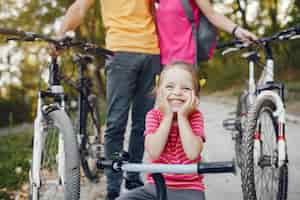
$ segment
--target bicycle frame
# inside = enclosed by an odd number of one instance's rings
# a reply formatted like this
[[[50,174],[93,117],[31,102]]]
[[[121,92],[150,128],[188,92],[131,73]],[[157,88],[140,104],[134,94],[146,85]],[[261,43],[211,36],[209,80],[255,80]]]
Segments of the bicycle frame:
[[[56,163],[57,170],[55,184],[68,188],[64,192],[66,199],[79,199],[80,183],[80,176],[78,144],[75,136],[72,123],[68,115],[65,111],[65,101],[64,88],[60,83],[63,78],[59,75],[59,67],[57,63],[57,57],[52,54],[51,59],[48,87],[46,91],[39,90],[37,100],[36,116],[34,120],[33,158],[30,173],[30,194],[33,200],[39,199],[40,188],[44,185],[41,181],[42,173],[41,173],[43,158],[44,149],[48,146],[48,140],[47,136],[49,127],[56,127],[60,133],[58,138],[54,138],[57,142],[54,148],[58,151],[53,151],[52,160]],[[61,50],[74,48],[78,48],[84,52],[105,57],[114,54],[110,51],[99,47],[95,44],[77,41],[69,37],[65,37],[58,40],[42,34],[35,33],[3,28],[0,27],[0,34],[11,36],[6,40],[23,41],[29,41],[33,42],[38,41],[44,41],[55,46],[55,50]],[[89,93],[89,88],[80,86],[79,90],[80,94],[79,101],[81,102],[80,113],[86,113],[92,111],[85,93]],[[81,63],[82,64],[80,73],[83,74],[85,65]],[[80,76],[81,86],[84,81],[84,76]],[[45,179],[45,186],[48,182],[48,176]],[[51,104],[48,103],[48,98],[51,98]],[[83,122],[81,126],[86,127]],[[81,119],[87,116],[82,115]],[[68,152],[68,156],[64,155]],[[80,63],[83,60],[79,59]]]
[[[88,56],[84,55],[76,55],[73,60],[76,63],[79,68],[79,86],[77,87],[76,88],[79,94],[78,99],[79,111],[78,116],[79,114],[79,133],[80,141],[79,145],[84,144],[86,144],[87,136],[86,129],[87,121],[87,116],[88,112],[93,112],[92,106],[90,104],[89,97],[92,93],[91,92],[91,87],[88,81],[90,80],[86,78],[85,74],[87,69],[87,65],[92,62],[92,58]],[[93,119],[92,119],[94,124],[97,124],[97,131],[100,132],[100,130],[99,125],[98,125],[96,120],[92,114]]]
[[[254,68],[255,62],[257,58],[254,54],[249,57],[249,76],[248,101],[250,106],[255,102],[259,103],[265,96],[270,96],[274,101],[276,105],[276,111],[272,114],[277,118],[278,124],[278,133],[277,137],[278,145],[278,160],[277,164],[279,167],[287,162],[287,157],[285,135],[285,122],[286,113],[285,115],[284,94],[284,87],[282,83],[278,84],[274,83],[274,62],[271,48],[267,42],[264,46],[264,51],[266,55],[266,63],[264,68],[256,85],[254,75]],[[259,157],[261,149],[260,140],[260,133],[256,132],[254,139],[254,157],[255,163],[259,163]],[[275,89],[279,90],[279,93],[274,91]]]

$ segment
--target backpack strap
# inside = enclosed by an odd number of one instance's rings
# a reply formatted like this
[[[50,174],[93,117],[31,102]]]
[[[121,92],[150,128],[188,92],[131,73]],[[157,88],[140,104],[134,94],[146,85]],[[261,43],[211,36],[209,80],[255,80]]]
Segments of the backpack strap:
[[[196,48],[195,57],[195,66],[197,70],[197,66],[198,58],[197,60],[198,50],[198,44],[197,46],[198,36],[196,26],[196,24],[193,13],[192,9],[192,5],[191,7],[189,0],[181,0],[181,3],[184,9],[188,19],[191,24],[192,28],[192,33],[195,39]]]
[[[181,0],[182,5],[188,18],[188,19],[192,24],[196,22],[195,21],[193,14],[192,8],[190,4],[189,0]]]

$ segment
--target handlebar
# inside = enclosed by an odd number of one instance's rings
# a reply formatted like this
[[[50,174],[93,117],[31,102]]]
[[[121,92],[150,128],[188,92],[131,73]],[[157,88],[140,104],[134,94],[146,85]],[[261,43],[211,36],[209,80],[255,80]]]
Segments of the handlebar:
[[[223,55],[230,52],[235,51],[254,46],[267,46],[273,41],[279,40],[283,40],[294,39],[299,37],[300,39],[300,24],[297,25],[290,28],[279,32],[272,35],[268,37],[263,37],[257,40],[250,44],[248,43],[244,43],[243,41],[239,40],[234,40],[227,42],[222,42],[217,44],[217,49],[221,49],[228,48],[223,51]]]
[[[142,164],[128,163],[129,158],[129,154],[125,152],[121,152],[116,159],[112,160],[105,160],[104,158],[97,160],[97,168],[102,169],[111,169],[116,172],[124,171],[129,172],[144,172],[151,173],[155,184],[156,192],[156,196],[158,200],[167,200],[167,194],[165,181],[162,173],[188,174],[195,174],[218,173],[236,173],[235,161],[215,162],[201,162],[193,164],[185,164],[187,165],[179,164]]]
[[[235,173],[235,167],[233,162],[227,162],[215,162],[201,163],[185,165],[181,165],[175,164],[177,165],[159,164],[124,164],[122,167],[122,171],[133,172],[139,172],[160,173],[166,173],[187,174],[191,174],[195,173],[199,174],[210,173]]]
[[[9,29],[0,27],[0,34],[11,36],[15,36],[7,39],[9,40],[26,41],[44,41],[52,44],[58,49],[64,49],[76,47],[83,50],[88,53],[102,56],[107,57],[112,56],[113,52],[109,50],[102,48],[95,44],[85,42],[77,41],[70,37],[65,37],[61,39],[57,39],[49,37],[49,36],[32,32],[27,32],[19,30]]]
[[[105,168],[110,168],[116,171],[136,172],[157,173],[164,173],[187,174],[191,174],[224,173],[235,173],[236,171],[235,165],[234,161],[214,162],[198,162],[200,163],[182,165],[178,164],[137,164],[133,163],[121,162],[109,160],[99,160],[97,163],[98,168],[102,169]]]

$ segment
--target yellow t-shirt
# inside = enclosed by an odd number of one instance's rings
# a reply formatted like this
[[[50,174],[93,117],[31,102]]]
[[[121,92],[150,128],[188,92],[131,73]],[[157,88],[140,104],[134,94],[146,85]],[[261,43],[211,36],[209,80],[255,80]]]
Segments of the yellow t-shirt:
[[[156,29],[153,18],[152,13],[152,8],[153,0],[101,0],[101,9],[106,36],[106,47],[113,51],[122,51],[155,54],[159,54],[159,47]]]

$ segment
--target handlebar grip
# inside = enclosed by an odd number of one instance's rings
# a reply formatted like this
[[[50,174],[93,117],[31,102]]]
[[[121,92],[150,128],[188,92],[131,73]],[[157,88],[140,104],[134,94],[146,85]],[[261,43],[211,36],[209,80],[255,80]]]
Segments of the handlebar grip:
[[[25,32],[12,29],[4,28],[0,27],[0,34],[7,35],[21,36],[21,37],[25,36]]]
[[[95,52],[97,55],[101,55],[104,56],[102,55],[107,56],[113,56],[114,53],[112,51],[102,48],[97,48],[96,47]]]
[[[225,42],[221,42],[217,44],[216,48],[218,49],[222,49],[228,47],[230,47],[240,44],[244,43],[243,42],[239,40],[231,40],[233,41]]]
[[[198,174],[215,173],[236,173],[236,169],[235,162],[233,161],[226,161],[224,162],[214,162],[202,163],[198,163],[197,168]]]

